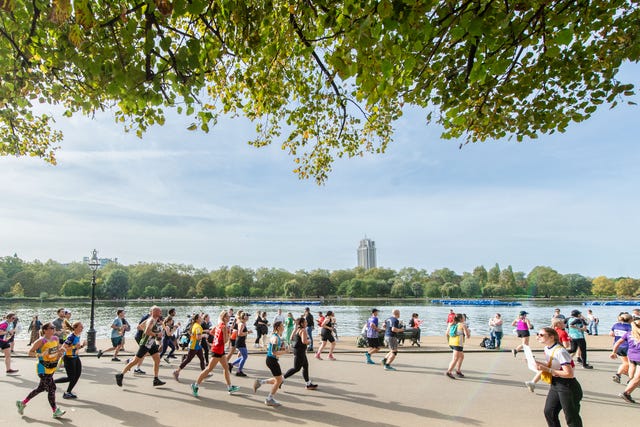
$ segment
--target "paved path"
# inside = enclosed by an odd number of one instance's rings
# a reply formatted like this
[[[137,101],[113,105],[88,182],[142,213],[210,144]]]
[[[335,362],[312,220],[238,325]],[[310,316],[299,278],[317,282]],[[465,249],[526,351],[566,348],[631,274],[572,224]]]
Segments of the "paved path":
[[[45,395],[38,395],[27,407],[22,418],[16,413],[15,400],[23,398],[37,383],[34,358],[14,357],[14,367],[20,369],[19,376],[0,376],[0,422],[10,425],[125,426],[142,426],[251,425],[327,425],[352,427],[370,425],[407,426],[546,426],[542,413],[547,387],[541,384],[533,395],[522,384],[531,377],[520,354],[516,360],[510,352],[468,351],[464,364],[465,379],[452,380],[442,375],[450,357],[442,337],[426,337],[426,351],[402,349],[395,364],[397,372],[385,372],[380,365],[366,365],[361,353],[352,345],[353,339],[342,339],[339,344],[343,351],[337,354],[338,361],[310,359],[311,378],[320,385],[317,391],[306,391],[300,374],[287,380],[277,398],[284,406],[276,409],[265,406],[266,385],[255,394],[250,389],[254,378],[268,376],[263,354],[251,354],[247,364],[248,378],[232,377],[232,382],[242,388],[234,397],[227,394],[219,369],[201,386],[199,399],[191,396],[189,385],[198,375],[197,360],[184,370],[179,384],[170,376],[177,363],[170,366],[163,362],[160,375],[168,384],[157,388],[152,387],[152,377],[127,374],[122,389],[116,386],[113,375],[124,366],[106,356],[99,360],[91,355],[83,357],[83,375],[75,390],[80,398],[74,401],[61,399],[63,383],[59,385],[58,404],[68,411],[64,419],[52,420]],[[581,411],[585,425],[628,425],[638,413],[639,406],[626,403],[616,396],[624,387],[611,381],[611,376],[617,365],[604,351],[593,351],[590,358],[595,370],[576,369],[585,394]],[[589,337],[592,348],[608,346],[609,337]],[[285,370],[292,365],[292,356],[283,356],[280,362]],[[146,360],[143,368],[150,374],[152,364]],[[472,342],[466,345],[471,350],[480,349]],[[23,353],[24,345],[18,344],[18,357]],[[504,345],[517,342],[508,336]],[[379,361],[382,356],[375,355],[374,360]]]

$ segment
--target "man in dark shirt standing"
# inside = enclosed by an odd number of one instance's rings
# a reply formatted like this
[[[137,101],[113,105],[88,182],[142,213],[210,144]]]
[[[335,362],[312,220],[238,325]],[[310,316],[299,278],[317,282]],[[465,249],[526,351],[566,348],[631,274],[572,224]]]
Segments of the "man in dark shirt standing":
[[[309,344],[307,350],[307,352],[314,352],[313,345],[313,340],[312,333],[314,329],[314,320],[313,316],[310,311],[309,307],[306,307],[304,312],[304,316],[306,320],[307,324],[307,332],[309,339]]]

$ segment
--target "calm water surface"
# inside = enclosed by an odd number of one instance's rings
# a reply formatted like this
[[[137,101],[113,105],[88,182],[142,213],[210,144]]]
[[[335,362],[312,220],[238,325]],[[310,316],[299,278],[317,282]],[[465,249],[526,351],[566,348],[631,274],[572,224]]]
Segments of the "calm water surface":
[[[446,319],[450,309],[467,314],[472,335],[489,335],[488,320],[497,312],[502,314],[506,324],[516,318],[520,310],[529,311],[529,317],[536,328],[549,325],[554,308],[560,308],[562,313],[568,317],[572,309],[578,309],[586,315],[586,309],[591,308],[596,316],[600,318],[600,334],[606,334],[621,311],[629,311],[640,306],[640,302],[635,306],[605,306],[585,307],[581,302],[553,301],[521,301],[523,306],[456,306],[452,307],[429,303],[427,300],[394,302],[380,300],[376,301],[340,302],[332,304],[310,306],[315,318],[318,311],[333,310],[336,316],[339,335],[354,336],[359,334],[373,307],[379,308],[379,318],[383,320],[389,317],[394,307],[401,310],[401,319],[408,321],[412,313],[416,312],[423,321],[422,335],[441,335],[445,332]],[[188,315],[198,311],[208,313],[215,320],[221,310],[230,307],[247,311],[253,316],[257,310],[266,311],[271,322],[279,306],[285,315],[290,312],[295,316],[302,314],[305,305],[260,305],[236,302],[215,302],[200,300],[196,301],[155,301],[163,309],[175,308],[177,312],[177,321],[184,323]],[[110,334],[110,326],[117,308],[125,308],[127,319],[134,325],[143,316],[155,302],[144,301],[97,301],[95,309],[95,327],[98,338],[108,338]],[[0,315],[15,311],[20,320],[18,339],[28,339],[28,325],[33,316],[37,314],[42,322],[55,320],[57,309],[64,306],[60,303],[40,302],[18,303],[0,302]],[[66,306],[72,313],[72,321],[79,320],[85,324],[85,331],[89,329],[90,317],[90,302]],[[505,334],[510,333],[510,327],[505,327]]]

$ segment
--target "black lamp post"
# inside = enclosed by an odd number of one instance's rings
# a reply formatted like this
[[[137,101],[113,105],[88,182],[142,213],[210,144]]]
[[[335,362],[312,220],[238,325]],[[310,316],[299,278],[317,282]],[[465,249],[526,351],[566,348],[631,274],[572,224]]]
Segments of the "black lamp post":
[[[96,332],[94,328],[94,314],[95,298],[96,276],[96,271],[100,266],[100,262],[97,256],[97,250],[94,249],[91,257],[88,263],[89,266],[92,271],[92,284],[91,303],[90,326],[89,330],[87,333],[87,346],[86,353],[94,353],[97,351],[96,344]]]

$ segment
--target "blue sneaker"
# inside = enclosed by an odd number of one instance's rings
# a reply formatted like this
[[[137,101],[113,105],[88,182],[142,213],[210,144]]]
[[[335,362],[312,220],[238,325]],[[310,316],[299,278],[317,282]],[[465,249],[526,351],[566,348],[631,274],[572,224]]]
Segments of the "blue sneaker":
[[[198,397],[198,393],[199,389],[198,385],[194,383],[194,384],[191,385],[192,393],[194,397]]]
[[[370,358],[366,360],[366,363],[369,364],[375,365],[376,363]]]
[[[396,369],[390,365],[386,364],[384,367],[384,370],[389,371],[396,371]]]
[[[236,392],[240,389],[240,387],[233,385],[229,387],[228,388],[228,393],[231,394],[235,393]]]

